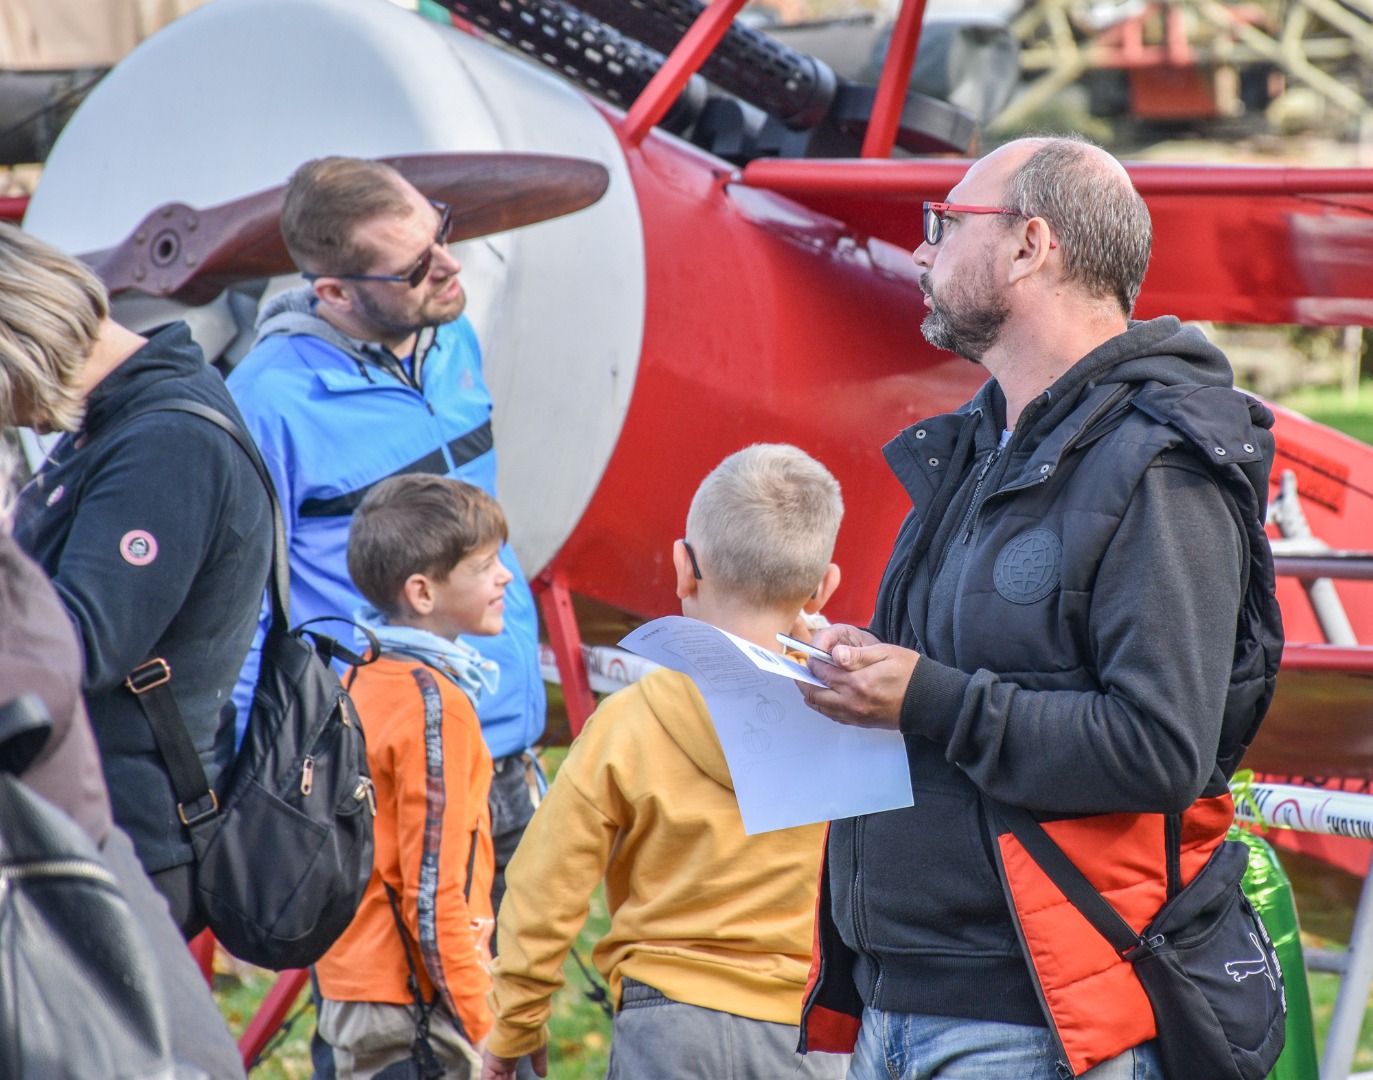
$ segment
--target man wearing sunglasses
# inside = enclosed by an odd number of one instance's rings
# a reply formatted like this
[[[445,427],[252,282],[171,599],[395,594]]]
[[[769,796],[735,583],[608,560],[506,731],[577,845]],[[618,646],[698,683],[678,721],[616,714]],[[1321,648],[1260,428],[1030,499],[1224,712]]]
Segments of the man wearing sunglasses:
[[[802,1026],[811,1050],[855,1051],[849,1080],[974,1077],[990,1080],[1161,1080],[1153,1014],[1130,965],[1053,891],[1004,824],[999,807],[1020,807],[1046,822],[1059,846],[1137,929],[1196,874],[1232,820],[1227,783],[1271,696],[1282,640],[1263,520],[1273,451],[1269,410],[1234,390],[1230,364],[1199,332],[1171,317],[1131,321],[1153,243],[1149,212],[1118,161],[1077,138],[1014,141],[975,163],[944,201],[924,204],[924,241],[916,251],[930,343],[983,365],[990,379],[967,405],[902,431],[884,452],[912,502],[881,585],[869,631],[837,625],[814,636],[835,662],[809,661],[826,688],[801,687],[811,706],[840,722],[902,731],[916,799],[913,808],[831,823],[817,919],[821,954]]]
[[[457,259],[448,247],[452,210],[428,199],[392,169],[378,162],[336,156],[302,164],[288,183],[281,220],[282,237],[308,284],[270,299],[259,317],[257,342],[227,380],[278,486],[290,545],[292,623],[322,616],[350,617],[363,602],[347,575],[346,550],[351,515],[374,484],[397,473],[426,472],[462,479],[495,494],[496,465],[490,417],[492,408],[474,328],[463,313],[466,302]],[[475,704],[496,768],[491,797],[497,867],[496,901],[503,890],[503,868],[534,809],[527,781],[528,748],[543,734],[546,696],[538,664],[536,615],[529,587],[512,549],[505,544],[500,557],[514,577],[506,589],[505,628],[500,636],[480,638],[480,652],[500,665],[500,686]],[[258,662],[254,652],[234,693],[243,718],[251,698]]]

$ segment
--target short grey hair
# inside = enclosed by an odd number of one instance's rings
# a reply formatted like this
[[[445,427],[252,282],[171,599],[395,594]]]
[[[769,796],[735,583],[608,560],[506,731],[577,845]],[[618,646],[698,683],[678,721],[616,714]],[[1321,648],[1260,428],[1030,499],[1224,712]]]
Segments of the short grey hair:
[[[693,498],[687,517],[686,534],[700,562],[703,576],[724,584],[747,601],[768,608],[802,603],[816,591],[831,560],[843,509],[839,484],[824,466],[802,450],[788,444],[756,444],[730,455],[704,479]]]
[[[1002,203],[1030,217],[1042,217],[1049,223],[1059,246],[1067,279],[1093,295],[1116,301],[1127,318],[1133,313],[1149,261],[1152,244],[1152,224],[1146,204],[1133,185],[1090,152],[1096,145],[1079,135],[1050,138],[1014,171],[1008,182]]]
[[[16,402],[21,401],[55,430],[78,431],[83,417],[84,402],[80,384],[81,371],[93,350],[109,310],[108,294],[99,279],[83,264],[13,226],[0,221],[0,426],[11,427],[16,425]]]

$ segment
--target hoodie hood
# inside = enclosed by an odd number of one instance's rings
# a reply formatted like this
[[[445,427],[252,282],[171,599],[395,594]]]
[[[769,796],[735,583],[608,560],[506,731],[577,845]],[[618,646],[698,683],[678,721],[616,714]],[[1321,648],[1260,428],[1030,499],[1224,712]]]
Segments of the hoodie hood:
[[[1167,385],[1188,384],[1233,387],[1233,370],[1224,353],[1208,341],[1197,327],[1183,324],[1174,316],[1165,316],[1153,320],[1131,323],[1126,332],[1104,343],[1081,360],[1057,384],[1066,389],[1074,383],[1137,383],[1152,381]]]
[[[270,336],[312,336],[320,338],[358,362],[377,362],[377,357],[368,355],[368,350],[380,348],[347,336],[315,312],[316,299],[312,288],[305,286],[281,293],[266,302],[260,314],[256,326],[258,334],[254,347]]]
[[[1163,385],[1233,388],[1233,370],[1223,351],[1210,343],[1196,326],[1184,325],[1173,315],[1131,323],[1125,332],[1108,340],[1082,358],[1024,409],[1016,430],[1033,432],[1024,439],[1017,438],[1016,446],[1024,451],[1052,432],[1083,402],[1083,397],[1097,387],[1136,386],[1151,382]],[[975,451],[983,452],[997,441],[1005,408],[1005,396],[995,379],[991,379],[955,414],[959,427],[968,416],[981,416]]]
[[[643,677],[636,685],[661,726],[692,762],[714,781],[732,791],[733,784],[724,753],[704,701],[691,679],[684,674],[663,668],[653,671]]]
[[[82,430],[87,435],[93,435],[108,423],[115,422],[136,404],[142,405],[156,397],[188,396],[201,399],[194,387],[188,388],[185,379],[199,374],[206,366],[201,349],[193,340],[188,326],[183,322],[175,322],[145,333],[147,343],[134,352],[95,386],[88,396]]]
[[[414,349],[416,378],[412,379],[400,364],[397,356],[383,345],[351,337],[317,314],[317,301],[312,288],[305,286],[278,294],[263,306],[256,326],[258,333],[254,348],[269,337],[313,336],[338,349],[356,363],[361,374],[370,381],[369,367],[382,369],[406,384],[416,384],[426,355],[436,338],[435,327],[426,327],[420,331]]]
[[[1052,430],[1079,405],[1084,393],[1098,386],[1135,386],[1152,381],[1166,386],[1188,385],[1232,388],[1233,371],[1223,351],[1210,343],[1196,326],[1184,325],[1173,315],[1152,320],[1132,322],[1126,332],[1110,339],[1082,358],[1025,410],[1024,417],[1033,418],[1033,426],[1040,431]],[[1004,400],[1000,415],[1004,415]]]

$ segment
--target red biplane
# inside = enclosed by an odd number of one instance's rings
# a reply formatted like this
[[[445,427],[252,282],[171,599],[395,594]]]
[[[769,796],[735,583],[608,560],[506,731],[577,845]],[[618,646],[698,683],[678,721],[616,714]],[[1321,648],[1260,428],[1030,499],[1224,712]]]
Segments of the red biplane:
[[[249,343],[256,304],[291,268],[274,226],[282,182],[303,159],[335,153],[394,158],[421,188],[469,208],[459,252],[496,406],[502,493],[517,550],[543,587],[543,608],[575,729],[591,706],[572,594],[648,618],[675,610],[669,554],[696,482],[727,453],[758,440],[794,442],[825,462],[841,481],[849,510],[836,553],[845,580],[829,611],[843,621],[865,622],[905,499],[880,460],[880,445],[914,419],[957,407],[984,378],[979,368],[927,346],[918,329],[925,313],[910,252],[919,242],[920,202],[944,197],[976,149],[973,117],[908,89],[926,4],[903,3],[877,86],[859,86],[733,21],[744,0],[582,0],[446,0],[454,26],[437,25],[380,0],[220,0],[185,16],[135,50],[95,89],[56,142],[24,225],[65,250],[89,253],[118,295],[118,317],[134,326],[186,317],[210,356],[230,365]],[[1373,170],[1131,164],[1130,172],[1154,214],[1155,253],[1137,315],[1311,325],[1373,325]],[[1280,409],[1274,490],[1285,514],[1275,525],[1289,644],[1278,699],[1247,765],[1283,775],[1373,781],[1373,693],[1373,621],[1373,559],[1354,555],[1373,534],[1373,449]]]

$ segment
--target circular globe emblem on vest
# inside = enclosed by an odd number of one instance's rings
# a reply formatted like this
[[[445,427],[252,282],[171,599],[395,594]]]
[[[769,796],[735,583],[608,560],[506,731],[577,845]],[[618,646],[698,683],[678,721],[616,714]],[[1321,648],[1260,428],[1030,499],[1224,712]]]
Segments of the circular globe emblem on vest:
[[[995,586],[999,594],[1009,601],[1019,604],[1032,604],[1044,598],[1060,583],[1063,551],[1060,539],[1048,529],[1038,528],[1015,537],[1004,546],[996,559],[993,576]]]

